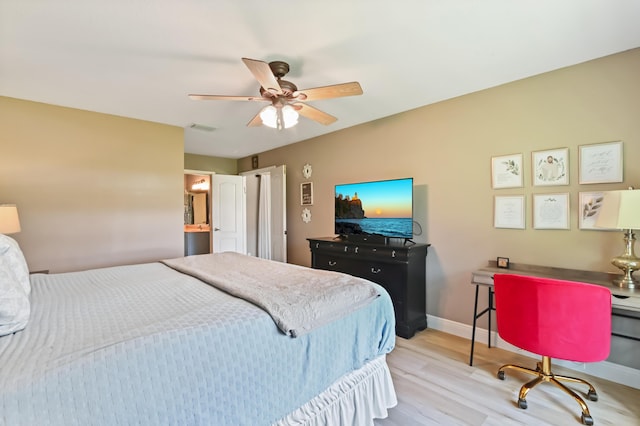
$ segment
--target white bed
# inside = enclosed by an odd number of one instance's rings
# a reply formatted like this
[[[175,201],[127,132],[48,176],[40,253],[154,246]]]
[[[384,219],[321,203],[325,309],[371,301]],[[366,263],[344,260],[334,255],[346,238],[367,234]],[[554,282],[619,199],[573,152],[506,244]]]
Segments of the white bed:
[[[274,314],[160,262],[59,274],[35,274],[30,277],[28,294],[30,315],[24,329],[0,337],[0,424],[5,425],[177,425],[372,425],[373,419],[386,417],[388,409],[397,402],[385,356],[395,345],[393,306],[387,293],[377,285],[367,282],[380,295],[352,311],[291,334],[278,327]],[[1,272],[2,287],[21,285],[9,237],[0,236],[0,267],[13,270]],[[277,269],[293,275],[321,272],[293,265],[277,264]],[[242,268],[251,271],[247,283],[256,275],[256,259],[246,257],[250,263],[233,272],[235,278],[242,276]],[[345,280],[345,275],[334,274],[333,279]]]

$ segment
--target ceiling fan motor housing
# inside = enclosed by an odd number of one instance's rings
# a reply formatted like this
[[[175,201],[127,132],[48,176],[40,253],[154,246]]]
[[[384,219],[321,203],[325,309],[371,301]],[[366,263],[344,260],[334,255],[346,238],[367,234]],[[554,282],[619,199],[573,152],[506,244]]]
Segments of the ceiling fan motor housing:
[[[288,97],[298,90],[296,85],[294,83],[284,80],[277,79],[284,96]],[[261,96],[266,97],[273,97],[274,95],[269,91],[262,87],[260,87],[260,92]]]
[[[269,66],[275,77],[279,79],[288,73],[290,70],[289,64],[285,62],[281,61],[273,61],[269,63]]]

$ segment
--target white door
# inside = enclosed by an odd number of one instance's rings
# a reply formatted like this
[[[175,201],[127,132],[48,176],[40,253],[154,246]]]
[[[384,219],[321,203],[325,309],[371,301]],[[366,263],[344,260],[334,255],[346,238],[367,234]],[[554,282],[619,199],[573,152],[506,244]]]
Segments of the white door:
[[[214,174],[212,177],[212,195],[211,199],[213,252],[216,253],[227,251],[232,251],[246,254],[246,225],[245,176],[240,176],[224,175]]]

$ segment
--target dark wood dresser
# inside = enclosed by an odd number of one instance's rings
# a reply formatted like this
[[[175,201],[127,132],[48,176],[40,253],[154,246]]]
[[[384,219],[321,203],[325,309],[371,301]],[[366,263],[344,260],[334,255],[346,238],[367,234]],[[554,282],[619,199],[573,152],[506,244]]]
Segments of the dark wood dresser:
[[[328,238],[308,239],[310,245],[313,268],[336,271],[345,273],[370,280],[384,287],[390,295],[394,306],[396,321],[396,335],[405,338],[410,338],[419,330],[426,329],[426,260],[428,244],[406,243],[388,243],[380,244],[368,242],[358,242]]]

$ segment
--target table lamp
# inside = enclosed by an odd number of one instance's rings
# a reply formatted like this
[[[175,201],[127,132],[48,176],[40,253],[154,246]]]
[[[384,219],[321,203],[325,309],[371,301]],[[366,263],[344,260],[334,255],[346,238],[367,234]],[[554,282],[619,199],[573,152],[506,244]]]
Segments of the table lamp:
[[[613,265],[622,270],[624,274],[622,277],[614,279],[614,283],[621,287],[630,288],[636,287],[640,285],[640,281],[632,276],[633,272],[640,269],[640,259],[636,257],[634,252],[635,236],[633,231],[640,229],[640,190],[635,190],[631,189],[604,192],[604,196],[601,209],[595,224],[596,227],[615,229],[620,229],[624,231],[625,250],[624,254],[613,258],[611,262]]]
[[[17,208],[15,204],[0,204],[0,234],[9,234],[16,233],[21,231],[18,215]]]

